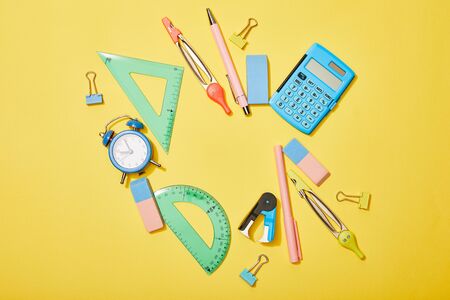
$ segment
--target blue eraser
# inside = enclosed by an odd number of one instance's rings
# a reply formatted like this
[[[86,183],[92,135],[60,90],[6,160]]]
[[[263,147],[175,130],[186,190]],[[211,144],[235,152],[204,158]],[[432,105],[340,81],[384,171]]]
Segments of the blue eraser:
[[[248,104],[268,104],[269,95],[268,70],[268,61],[266,55],[246,55],[246,68],[247,84]]]
[[[298,140],[294,138],[283,148],[283,151],[289,158],[293,163],[298,164],[309,152]]]
[[[154,198],[153,192],[147,179],[148,178],[143,178],[132,181],[130,184],[130,188],[135,202],[138,202],[149,199]]]

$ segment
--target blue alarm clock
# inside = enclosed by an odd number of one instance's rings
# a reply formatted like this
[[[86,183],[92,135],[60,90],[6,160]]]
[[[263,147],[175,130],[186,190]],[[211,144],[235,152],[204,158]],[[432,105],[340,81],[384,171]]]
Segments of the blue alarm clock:
[[[150,142],[146,136],[138,131],[144,128],[143,123],[126,115],[125,115],[114,118],[105,125],[105,131],[99,134],[102,138],[102,142],[105,147],[109,147],[108,152],[110,160],[115,167],[123,173],[120,183],[123,184],[127,174],[141,172],[150,163],[160,167],[160,164],[152,160],[152,147]],[[112,130],[108,129],[121,120],[128,120],[126,124],[131,129],[122,131],[117,134]]]
[[[295,128],[306,134],[311,134],[330,111],[334,108],[338,101],[353,79],[355,74],[346,64],[325,48],[315,42],[297,64],[271,98],[269,102],[272,108],[284,119]]]

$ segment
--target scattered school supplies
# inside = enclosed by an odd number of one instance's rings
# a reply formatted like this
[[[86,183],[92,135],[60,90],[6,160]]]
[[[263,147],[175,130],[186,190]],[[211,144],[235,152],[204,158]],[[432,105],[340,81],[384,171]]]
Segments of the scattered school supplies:
[[[239,78],[224,40],[220,29],[216,21],[209,8],[207,8],[207,12],[210,24],[210,28],[215,41],[226,69],[229,82],[231,90],[236,102],[243,108],[245,115],[250,114],[247,99],[244,92]]]
[[[228,115],[230,115],[231,111],[226,102],[223,88],[219,85],[214,77],[206,65],[196,53],[181,33],[179,29],[175,28],[169,19],[166,16],[162,21],[172,40],[177,46],[180,50],[183,56],[202,86],[206,91],[209,98],[221,106]],[[201,72],[208,77],[206,79],[203,77]]]
[[[239,227],[240,232],[249,238],[249,230],[258,216],[260,215],[264,215],[264,230],[263,235],[259,241],[263,243],[271,242],[274,238],[275,231],[276,209],[277,200],[275,196],[271,193],[267,192],[263,194]]]
[[[183,67],[153,62],[134,58],[99,52],[99,56],[108,68],[143,119],[151,131],[166,153],[169,151],[170,144],[174,123],[183,73]],[[146,97],[139,88],[131,76],[132,73],[141,74],[164,79],[167,81],[162,106],[160,113],[155,111]]]
[[[108,150],[109,157],[113,165],[122,172],[122,177],[120,183],[123,184],[127,174],[140,172],[150,163],[160,167],[162,166],[151,159],[152,155],[152,147],[150,142],[146,136],[138,131],[144,128],[144,125],[136,118],[134,119],[127,115],[123,115],[113,119],[106,124],[104,132],[100,132],[99,134],[102,139],[102,143],[105,147],[109,147]],[[117,134],[109,128],[118,122],[123,120],[128,120],[126,124],[132,130],[126,130]]]
[[[257,261],[251,268],[247,269],[246,268],[241,272],[240,277],[245,281],[251,286],[255,286],[254,285],[256,281],[257,280],[256,275],[263,265],[269,262],[269,260],[267,256],[263,254],[262,254],[258,256],[258,260]],[[256,269],[252,272],[252,271],[253,269]],[[264,258],[264,261],[261,259]]]
[[[283,82],[269,101],[273,109],[283,118],[295,128],[306,134],[310,134],[319,124],[322,120],[334,107],[354,77],[354,72],[338,58],[322,46],[315,43],[301,59]]]
[[[210,274],[216,270],[224,259],[229,248],[231,235],[229,222],[226,214],[219,202],[206,192],[196,187],[184,185],[174,185],[162,189],[155,192],[156,200],[163,218],[165,222],[205,271]],[[197,206],[206,212],[213,226],[214,236],[213,242],[210,248],[176,207],[175,204],[180,202],[190,203]]]
[[[89,82],[89,95],[86,96],[86,103],[87,105],[98,104],[103,103],[103,99],[102,94],[98,94],[98,93],[95,81],[96,77],[96,73],[92,71],[90,71],[85,74],[85,75]],[[90,75],[93,75],[92,79],[88,76]],[[94,89],[94,93],[92,93],[92,86]]]
[[[258,25],[258,24],[257,20],[253,18],[249,18],[248,20],[248,24],[237,34],[235,33],[229,38],[231,42],[232,42],[237,46],[242,49],[246,46],[247,42],[246,38],[249,33],[252,29]]]
[[[354,233],[348,230],[344,224],[340,220],[322,201],[308,186],[296,173],[291,170],[287,173],[298,192],[301,197],[305,199],[312,208],[317,215],[331,232],[338,240],[339,243],[344,247],[354,252],[360,259],[364,259],[365,257],[358,247]],[[330,220],[332,221],[339,227],[338,230],[331,224]]]
[[[246,55],[246,74],[247,82],[248,104],[267,104],[269,96],[268,93],[269,88],[268,77],[268,63],[266,55]]]
[[[366,192],[362,192],[361,195],[348,195],[340,191],[336,194],[336,198],[339,202],[346,201],[357,203],[359,203],[359,208],[362,209],[368,210],[370,204],[370,200],[371,196],[370,193]]]
[[[298,234],[297,222],[293,219],[292,214],[290,201],[286,178],[285,173],[286,173],[285,168],[284,160],[282,152],[282,147],[278,145],[274,147],[275,159],[276,157],[277,172],[283,213],[284,224],[289,253],[291,263],[295,263],[302,260],[302,255],[299,237]]]
[[[130,186],[131,191],[137,207],[145,227],[148,232],[152,232],[159,229],[163,227],[163,222],[157,205],[155,199],[153,192],[147,178],[142,178],[135,180],[131,181]]]
[[[319,186],[328,178],[330,174],[328,170],[305,148],[298,140],[294,138],[284,147],[283,151],[289,158],[292,162],[298,166],[309,179],[318,186]]]

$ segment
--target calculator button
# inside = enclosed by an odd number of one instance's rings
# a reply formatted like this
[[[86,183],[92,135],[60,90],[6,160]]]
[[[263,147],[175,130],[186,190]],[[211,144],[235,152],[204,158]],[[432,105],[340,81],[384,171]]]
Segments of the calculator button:
[[[328,102],[326,99],[322,98],[318,101],[324,106],[325,106],[329,103]]]
[[[301,71],[298,75],[298,76],[301,80],[305,80],[307,76],[303,73]]]
[[[287,102],[288,101],[288,97],[287,99],[286,95],[281,95],[281,97],[280,97],[282,101]]]
[[[311,113],[314,117],[318,117],[319,113],[315,110],[313,109],[312,108]]]
[[[304,116],[306,113],[307,112],[303,109],[299,109],[297,112],[302,116]]]
[[[301,102],[301,98],[299,96],[295,96],[293,99],[295,102],[299,104]]]
[[[313,123],[314,122],[314,118],[309,115],[307,115],[306,118],[309,122]]]
[[[319,96],[314,90],[311,94],[312,97],[316,99],[318,99]]]
[[[310,97],[308,97],[307,100],[308,103],[313,104],[314,104],[315,101],[313,101],[315,100]]]
[[[323,91],[323,89],[321,87],[317,86],[316,85],[315,89],[317,92],[321,94]]]
[[[293,93],[291,90],[287,89],[285,92],[286,95],[290,97],[294,94]]]
[[[301,122],[301,123],[303,127],[307,129],[311,127],[310,126],[308,122],[304,121]]]
[[[306,95],[307,94],[303,91],[301,91],[297,94],[302,98],[304,98]]]
[[[310,79],[307,80],[308,85],[310,85],[312,87],[316,86],[315,85],[315,83]]]
[[[302,82],[298,79],[297,78],[293,81],[299,86],[303,85],[302,84]]]
[[[309,92],[311,90],[309,86],[307,85],[303,85],[302,88],[304,91]]]
[[[292,91],[296,91],[298,88],[298,86],[294,84],[292,84],[291,83],[290,88]]]
[[[290,115],[294,112],[288,107],[287,107],[283,110],[289,115]]]
[[[301,117],[299,115],[295,114],[294,113],[293,118],[298,122],[302,121],[301,120]]]
[[[283,108],[285,105],[282,101],[278,100],[276,103],[276,104],[279,108]]]
[[[298,105],[295,103],[291,101],[289,104],[289,108],[290,107],[295,110],[296,109],[298,108]]]
[[[303,102],[301,105],[305,110],[309,110],[310,108],[310,107],[307,103]]]
[[[324,95],[326,99],[328,99],[330,102],[332,99],[332,98],[329,94],[325,93]]]
[[[319,111],[322,111],[323,110],[323,106],[319,104],[315,104],[315,108]]]

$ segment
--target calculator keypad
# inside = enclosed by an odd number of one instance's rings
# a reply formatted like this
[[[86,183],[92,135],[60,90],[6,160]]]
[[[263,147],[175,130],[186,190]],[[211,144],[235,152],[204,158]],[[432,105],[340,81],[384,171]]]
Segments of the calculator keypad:
[[[313,81],[310,79],[309,79],[305,82],[308,82],[306,83],[312,87],[316,86],[315,85],[314,81]]]
[[[294,112],[288,107],[287,108],[286,106],[285,111],[288,115],[290,115]]]
[[[301,80],[305,80],[307,77],[304,73],[300,72],[299,72],[298,76]]]
[[[324,91],[326,90],[300,71],[290,84],[286,84],[281,95],[275,103],[275,104],[284,116],[286,119],[291,119],[295,122],[296,126],[308,131],[312,128],[314,128],[327,112],[327,107],[333,102],[333,98]]]
[[[302,88],[305,92],[310,92],[311,90],[311,88],[307,85],[303,85]]]
[[[285,105],[282,101],[278,100],[276,103],[276,105],[280,108],[284,108],[285,106]]]
[[[322,98],[319,100],[319,104],[320,103],[325,106],[329,103],[328,102],[326,99]]]

